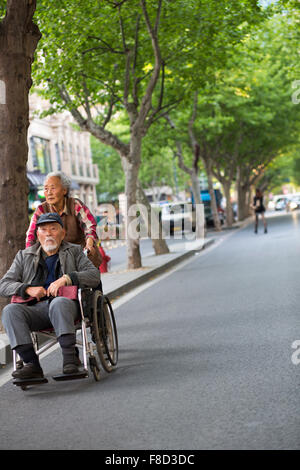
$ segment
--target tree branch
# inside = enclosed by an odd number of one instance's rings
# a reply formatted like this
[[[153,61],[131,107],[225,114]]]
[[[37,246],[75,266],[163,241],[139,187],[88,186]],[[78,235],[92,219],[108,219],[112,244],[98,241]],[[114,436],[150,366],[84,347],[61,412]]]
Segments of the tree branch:
[[[85,103],[85,104],[84,108],[85,110],[89,121],[90,120],[92,119],[90,107],[89,100],[89,93],[85,79],[83,77],[83,87]]]
[[[163,61],[162,62],[162,71],[161,86],[159,100],[157,106],[152,112],[148,118],[147,121],[147,130],[152,124],[156,119],[155,118],[155,117],[158,113],[164,109],[162,106],[164,94],[164,90],[165,72],[165,65]]]
[[[90,133],[99,140],[103,143],[112,147],[122,156],[127,158],[129,154],[129,145],[124,143],[116,136],[99,125],[95,123],[93,119],[88,119],[83,116],[73,102],[69,94],[64,85],[57,88],[62,99],[68,106],[68,108],[73,117],[80,127],[81,129]]]
[[[178,158],[178,162],[179,166],[183,171],[191,176],[192,176],[193,172],[193,170],[188,167],[184,164],[181,144],[177,139],[176,141],[176,145],[177,151],[173,151],[176,158],[177,157]],[[170,125],[171,129],[174,130],[176,129],[176,126],[167,113],[165,113],[164,117],[169,125]]]
[[[122,0],[118,2],[116,1],[110,0],[106,0],[106,4],[107,3],[111,5],[115,8],[118,8],[122,6],[127,0]]]
[[[122,40],[123,48],[124,53],[126,53],[128,50],[126,42],[125,33],[123,22],[123,19],[121,15],[121,3],[119,6],[118,4],[119,21],[121,36]]]
[[[198,99],[198,94],[197,90],[194,94],[193,108],[192,111],[191,119],[189,120],[188,127],[188,133],[190,138],[192,149],[195,150],[195,148],[198,144],[197,140],[194,133],[194,129],[193,129],[197,113]]]
[[[105,118],[101,127],[104,129],[111,119],[112,113],[113,108],[116,102],[113,97],[114,96],[111,96],[107,114]]]
[[[93,50],[95,50],[99,49],[107,52],[107,51],[115,54],[119,54],[123,55],[124,53],[124,51],[115,49],[109,44],[100,37],[92,36],[88,36],[88,39],[93,39],[97,40],[101,42],[105,45],[105,48],[101,46],[93,47],[86,50],[81,53],[84,54],[85,54]]]
[[[137,59],[139,44],[139,31],[140,19],[141,15],[138,15],[137,17],[135,33],[135,41],[133,54],[132,73],[134,80],[132,90],[133,101],[137,109],[139,104],[138,95],[138,86],[140,82],[140,79],[136,77],[136,69]]]
[[[149,34],[151,39],[153,52],[154,52],[155,62],[151,77],[148,84],[146,91],[142,100],[138,118],[138,125],[144,124],[146,117],[148,113],[151,108],[151,103],[152,95],[156,85],[159,76],[161,65],[161,55],[158,40],[157,34],[159,25],[161,10],[162,0],[159,0],[158,5],[156,16],[155,25],[154,29],[152,28],[148,13],[146,4],[146,0],[141,0],[141,4],[147,28]]]
[[[177,151],[173,153],[177,156],[178,160],[178,164],[179,166],[183,171],[191,176],[192,176],[193,172],[194,171],[184,164],[182,151],[182,147],[180,142],[178,141],[176,141],[176,145]]]
[[[161,107],[161,113],[160,113],[156,115],[151,115],[146,121],[144,128],[143,134],[146,135],[147,132],[151,125],[156,122],[160,119],[162,118],[166,118],[168,120],[166,117],[170,111],[176,107],[181,100],[181,99],[174,102],[166,104],[166,105]]]

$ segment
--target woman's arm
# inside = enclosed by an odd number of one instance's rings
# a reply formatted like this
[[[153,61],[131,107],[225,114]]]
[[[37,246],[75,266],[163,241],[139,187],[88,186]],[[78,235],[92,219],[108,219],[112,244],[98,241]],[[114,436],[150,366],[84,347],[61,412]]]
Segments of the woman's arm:
[[[33,214],[31,220],[29,227],[26,233],[26,248],[30,247],[31,246],[35,243],[36,243],[36,224],[38,219],[43,212],[44,214],[43,206],[41,205],[37,207],[37,208]]]
[[[96,221],[94,217],[87,206],[81,201],[75,198],[75,213],[78,218],[81,228],[85,234],[86,243],[90,237],[93,242],[97,242],[98,238],[96,230],[97,225]]]

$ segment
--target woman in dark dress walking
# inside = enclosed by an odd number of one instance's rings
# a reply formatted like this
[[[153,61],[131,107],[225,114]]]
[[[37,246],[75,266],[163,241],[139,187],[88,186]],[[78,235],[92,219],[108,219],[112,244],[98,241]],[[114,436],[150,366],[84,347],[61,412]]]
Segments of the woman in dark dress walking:
[[[264,214],[266,210],[264,205],[263,202],[263,193],[259,190],[261,189],[256,189],[256,193],[253,200],[253,208],[255,212],[255,227],[254,231],[257,235],[258,229],[258,224],[259,214],[261,214],[264,226],[264,233],[267,233],[267,223]]]

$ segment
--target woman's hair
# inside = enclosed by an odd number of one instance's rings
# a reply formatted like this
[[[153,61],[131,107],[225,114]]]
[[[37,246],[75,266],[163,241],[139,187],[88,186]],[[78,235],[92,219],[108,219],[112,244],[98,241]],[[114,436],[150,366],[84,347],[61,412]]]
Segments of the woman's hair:
[[[57,172],[52,172],[48,173],[45,179],[45,183],[50,177],[56,177],[60,179],[62,185],[67,191],[66,195],[68,196],[69,194],[70,189],[71,185],[71,179],[64,173],[60,171],[55,171]]]
[[[258,187],[256,190],[256,195],[257,197],[261,197],[262,196],[262,192]]]

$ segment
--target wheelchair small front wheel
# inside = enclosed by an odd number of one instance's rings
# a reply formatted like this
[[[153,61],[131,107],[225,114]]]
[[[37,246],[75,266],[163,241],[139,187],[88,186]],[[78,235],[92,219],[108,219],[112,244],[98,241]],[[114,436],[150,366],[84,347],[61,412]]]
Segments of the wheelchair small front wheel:
[[[95,381],[100,381],[100,370],[97,362],[95,357],[91,357],[90,356],[89,361],[90,368],[93,374]]]

